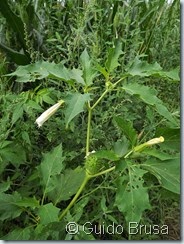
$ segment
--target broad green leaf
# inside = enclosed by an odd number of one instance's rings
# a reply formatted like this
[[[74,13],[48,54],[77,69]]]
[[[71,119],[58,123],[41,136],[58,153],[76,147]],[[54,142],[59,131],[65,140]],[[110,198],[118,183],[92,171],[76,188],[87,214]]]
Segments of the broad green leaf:
[[[174,81],[180,81],[179,72],[179,68],[175,68],[175,69],[168,71],[164,71],[163,70],[162,75],[173,80]]]
[[[17,122],[17,120],[23,117],[23,103],[19,103],[21,104],[16,104],[14,111],[13,109],[12,122],[11,120],[12,125]]]
[[[49,72],[42,66],[44,66],[44,62],[39,62],[35,63],[23,66],[19,66],[16,71],[5,76],[17,76],[16,81],[19,82],[36,82],[34,81],[39,80],[45,78],[49,75]]]
[[[34,198],[35,197],[31,198],[30,197],[28,198],[24,198],[16,202],[15,205],[21,207],[29,207],[34,208],[39,207],[39,201]]]
[[[101,150],[96,152],[92,155],[95,155],[97,158],[110,160],[111,161],[115,161],[119,160],[119,159],[118,155],[114,152],[109,150]]]
[[[125,120],[121,117],[115,117],[114,119],[117,125],[128,139],[130,140],[132,146],[134,146],[136,142],[137,136],[137,134],[131,122],[127,120]]]
[[[65,115],[66,127],[68,127],[68,125],[72,119],[80,113],[84,111],[84,106],[86,102],[90,100],[90,94],[85,94],[75,93],[71,95],[66,99],[67,108],[66,106]]]
[[[91,64],[91,62],[90,58],[86,49],[82,52],[82,53],[80,57],[80,62],[82,66],[83,70],[83,77],[85,82],[87,86],[91,86],[89,85],[93,84],[93,79],[95,78],[96,74],[96,72]]]
[[[106,79],[109,77],[109,74],[104,67],[103,68],[100,64],[96,63],[96,69],[102,74],[103,74]]]
[[[154,64],[150,64],[145,61],[140,61],[138,57],[136,57],[133,63],[129,69],[128,68],[128,73],[133,76],[140,76],[144,77],[145,76],[149,76],[159,72],[162,71],[162,67],[156,62]]]
[[[129,74],[133,76],[139,76],[143,77],[152,76],[167,78],[171,79],[174,81],[180,81],[179,72],[179,68],[176,68],[172,70],[168,71],[163,71],[162,67],[156,62],[153,64],[149,64],[149,63],[145,61],[141,61],[138,57],[136,57],[131,66],[127,71],[128,73]]]
[[[26,241],[31,239],[30,236],[31,238],[31,233],[33,230],[33,228],[32,227],[29,227],[25,228],[17,228],[14,230],[10,232],[6,235],[2,237],[1,238],[6,241],[6,240],[9,241]]]
[[[106,68],[108,72],[108,73],[112,72],[115,68],[119,66],[118,60],[120,55],[123,53],[122,50],[122,43],[118,40],[115,45],[115,47],[109,49],[108,51],[108,55],[107,60],[105,64]]]
[[[159,150],[153,149],[149,149],[147,148],[143,150],[142,153],[147,155],[152,156],[159,159],[163,161],[176,158],[180,157],[177,155],[173,155],[163,152]]]
[[[45,154],[43,160],[38,168],[40,172],[41,184],[43,185],[44,189],[44,193],[48,193],[50,191],[55,187],[54,183],[54,179],[52,176],[60,174],[64,167],[63,160],[64,162],[64,158],[62,155],[62,146],[60,145],[56,147],[52,150],[52,151]]]
[[[120,157],[124,156],[128,151],[129,145],[129,143],[126,137],[125,136],[121,138],[121,140],[116,141],[114,144],[114,152]]]
[[[44,62],[44,66],[43,66],[49,73],[49,77],[54,77],[61,80],[65,80],[66,81],[70,79],[70,74],[68,69],[61,63],[56,64],[54,63]]]
[[[160,147],[165,150],[165,149],[168,150],[180,151],[181,142],[180,141],[180,130],[179,128],[175,128],[161,127],[156,129],[156,137],[162,135],[164,138],[164,143],[160,144]]]
[[[9,180],[8,181],[0,183],[0,193],[5,192],[9,189],[12,182]]]
[[[22,213],[22,209],[17,206],[16,207],[16,202],[21,200],[21,197],[19,193],[15,192],[12,194],[10,194],[0,193],[0,220],[5,221],[3,220],[9,219],[13,219],[17,217]]]
[[[85,175],[85,171],[81,168],[76,168],[75,170],[69,169],[65,170],[64,173],[59,175],[55,177],[55,188],[51,191],[50,191],[48,195],[50,199],[54,202],[55,205],[61,201],[70,199],[70,197],[76,193],[81,184],[84,179]]]
[[[4,147],[0,148],[0,155],[3,160],[4,161],[9,163],[9,162],[15,166],[15,167],[19,167],[19,165],[25,163],[26,161],[26,155],[24,149],[21,145],[15,144],[14,142],[10,142],[7,146],[2,146]]]
[[[150,209],[149,199],[147,189],[142,185],[144,184],[143,175],[148,172],[140,168],[140,167],[135,165],[131,165],[131,161],[130,164],[128,168],[128,175],[124,175],[120,176],[117,182],[117,187],[116,198],[115,203],[120,211],[124,214],[127,223],[132,222],[139,222],[141,218],[143,211],[147,209]]]
[[[180,160],[178,157],[177,159],[167,160],[163,162],[158,160],[152,159],[147,160],[144,164],[140,165],[143,167],[147,170],[151,172],[158,180],[162,186],[162,187],[166,188],[166,189],[178,194],[180,193]]]
[[[40,218],[40,224],[45,225],[46,225],[52,222],[59,221],[58,215],[60,211],[60,209],[56,207],[51,203],[48,203],[48,204],[41,206],[38,211],[38,214]]]
[[[163,104],[161,100],[156,96],[156,90],[147,86],[141,85],[137,83],[128,83],[130,84],[126,84],[123,86],[123,90],[125,90],[128,94],[133,95],[138,95],[143,102],[150,105],[155,106],[157,112],[168,120],[175,125],[177,125],[177,123],[173,116]]]
[[[83,74],[82,70],[77,69],[73,68],[70,72],[70,79],[73,79],[77,81],[77,83],[84,85],[85,85],[84,78],[83,80],[82,74]]]

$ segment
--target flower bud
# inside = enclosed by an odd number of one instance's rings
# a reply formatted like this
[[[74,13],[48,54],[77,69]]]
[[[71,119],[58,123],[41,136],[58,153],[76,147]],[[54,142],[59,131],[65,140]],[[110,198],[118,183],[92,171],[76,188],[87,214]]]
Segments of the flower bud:
[[[49,119],[58,109],[64,102],[65,101],[61,100],[59,102],[52,106],[44,112],[36,119],[35,124],[36,122],[39,128],[43,125],[43,123]]]

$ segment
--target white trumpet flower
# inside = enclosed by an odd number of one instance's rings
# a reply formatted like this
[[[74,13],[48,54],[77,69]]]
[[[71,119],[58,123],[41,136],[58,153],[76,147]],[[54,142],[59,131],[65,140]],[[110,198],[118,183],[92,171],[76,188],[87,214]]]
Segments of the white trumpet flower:
[[[49,119],[58,109],[64,102],[65,101],[61,100],[59,102],[52,106],[44,112],[36,119],[35,124],[36,122],[39,128],[43,125],[43,123]]]
[[[161,136],[158,138],[154,138],[146,142],[146,145],[149,146],[163,142],[164,142],[164,138],[165,137]]]
[[[157,138],[154,138],[140,145],[136,146],[133,150],[133,151],[138,152],[142,151],[143,150],[147,147],[152,146],[152,145],[164,142],[164,138],[165,137],[161,136]]]

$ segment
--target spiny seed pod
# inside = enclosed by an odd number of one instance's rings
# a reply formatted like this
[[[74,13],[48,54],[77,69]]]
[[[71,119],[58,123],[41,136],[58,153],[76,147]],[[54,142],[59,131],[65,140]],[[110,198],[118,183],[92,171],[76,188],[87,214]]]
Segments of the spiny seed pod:
[[[87,157],[85,163],[85,167],[88,174],[93,175],[97,173],[99,173],[103,166],[102,163],[102,161],[99,161],[97,157],[95,155],[91,154],[88,156]]]

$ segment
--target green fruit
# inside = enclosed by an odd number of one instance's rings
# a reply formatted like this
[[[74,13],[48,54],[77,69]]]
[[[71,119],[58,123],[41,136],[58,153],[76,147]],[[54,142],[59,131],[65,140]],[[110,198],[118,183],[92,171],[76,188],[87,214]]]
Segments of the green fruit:
[[[86,159],[85,164],[86,172],[87,170],[88,174],[93,175],[97,173],[99,173],[103,166],[101,161],[99,161],[97,157],[94,155],[89,155]]]

